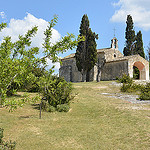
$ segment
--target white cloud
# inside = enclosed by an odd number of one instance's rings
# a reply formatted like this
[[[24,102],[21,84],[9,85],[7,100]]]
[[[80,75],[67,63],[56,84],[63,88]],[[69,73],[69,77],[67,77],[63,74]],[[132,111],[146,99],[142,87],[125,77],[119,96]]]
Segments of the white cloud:
[[[135,24],[135,26],[139,27],[145,30],[150,30],[150,0],[119,0],[117,3],[113,3],[113,5],[115,8],[119,7],[119,9],[115,11],[115,13],[110,20],[113,22],[126,22],[127,15],[130,14],[132,17]]]
[[[0,15],[2,19],[6,19],[6,16],[4,12],[0,12]]]
[[[44,32],[48,25],[48,22],[43,19],[34,17],[32,14],[28,13],[27,12],[27,16],[23,17],[25,18],[21,20],[17,19],[11,19],[9,23],[7,28],[3,29],[0,35],[0,40],[2,40],[4,38],[2,37],[11,36],[13,42],[16,42],[14,41],[18,40],[18,35],[25,35],[29,29],[30,30],[32,27],[37,26],[38,26],[38,30],[36,36],[32,38],[32,42],[31,46],[34,47],[39,47],[42,52],[42,45],[44,41]],[[52,30],[52,37],[51,42],[54,43],[59,40],[61,36],[57,30],[53,29]],[[50,61],[48,61],[48,64],[52,66],[52,62]],[[58,69],[59,67],[59,66],[56,62],[56,67],[54,68]],[[0,15],[3,16],[4,13],[2,11]]]
[[[49,70],[54,64],[55,66],[55,72],[58,73],[59,72],[60,64],[59,62],[54,63],[53,64],[51,60],[47,58],[47,60],[46,58]]]
[[[14,41],[18,40],[18,35],[23,35],[27,33],[27,31],[31,29],[32,27],[37,26],[38,26],[38,30],[36,36],[32,38],[32,45],[30,46],[35,46],[41,48],[42,48],[43,38],[44,40],[44,34],[43,34],[45,30],[48,25],[48,22],[42,19],[39,19],[35,17],[29,13],[27,13],[27,15],[23,20],[11,19],[9,24],[7,28],[3,29],[0,35],[0,39],[1,39],[5,36],[11,36],[12,38],[13,43]],[[54,43],[59,40],[61,36],[57,30],[53,29],[52,30],[52,37],[51,42]]]

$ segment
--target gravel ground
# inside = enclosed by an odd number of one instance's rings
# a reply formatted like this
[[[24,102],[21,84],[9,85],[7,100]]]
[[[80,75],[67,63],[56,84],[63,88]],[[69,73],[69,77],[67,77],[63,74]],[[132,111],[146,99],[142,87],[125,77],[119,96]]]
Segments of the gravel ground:
[[[125,100],[131,103],[140,104],[150,104],[150,100],[138,100],[136,99],[140,96],[136,95],[130,95],[119,93],[100,93],[109,97],[111,97]],[[135,80],[133,81],[137,84],[145,84],[149,82],[150,82],[150,80],[146,81],[148,80]],[[120,87],[122,86],[122,83],[119,83],[114,81],[110,84],[112,85]]]
[[[140,96],[136,95],[130,95],[118,93],[101,93],[102,95],[106,95],[106,96],[120,99],[125,100],[131,103],[138,104],[150,104],[150,100],[138,100],[136,99]]]

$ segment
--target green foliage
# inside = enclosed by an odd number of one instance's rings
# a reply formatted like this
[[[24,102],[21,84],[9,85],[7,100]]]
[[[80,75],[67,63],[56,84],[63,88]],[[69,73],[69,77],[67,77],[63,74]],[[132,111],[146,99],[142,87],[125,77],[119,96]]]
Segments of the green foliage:
[[[57,105],[57,111],[60,112],[68,112],[70,107],[69,106],[68,104],[60,104],[62,105]]]
[[[144,86],[140,84],[134,84],[136,83],[128,84],[123,83],[122,88],[121,86],[121,91],[124,92],[132,93],[133,92],[141,92],[141,90],[142,90]]]
[[[129,75],[125,74],[123,74],[121,78],[116,77],[118,78],[116,78],[119,82],[127,84],[132,84],[133,83],[133,79],[132,78],[131,79]]]
[[[149,61],[149,71],[150,69],[150,59]],[[150,75],[150,70],[149,72],[149,77]]]
[[[121,91],[124,92],[133,92],[135,89],[136,88],[134,84],[133,83],[133,79],[129,77],[131,76],[124,74],[123,74],[122,78],[117,78],[117,80],[122,83],[123,83],[122,88],[121,86]],[[133,85],[134,85],[134,86],[133,87]]]
[[[123,92],[129,92],[127,93],[135,92],[139,91],[140,93],[140,97],[137,99],[142,100],[150,100],[150,83],[145,84],[147,85],[137,84],[133,83],[133,80],[128,76],[124,74],[122,78],[117,78],[118,81],[124,84],[122,85],[121,90]]]
[[[45,32],[44,33],[45,37],[43,45],[43,49],[44,49],[42,58],[38,58],[36,54],[39,54],[39,48],[37,47],[31,47],[31,39],[36,33],[38,29],[37,25],[27,32],[24,36],[20,35],[19,36],[19,40],[15,42],[11,42],[11,37],[4,37],[1,44],[0,45],[0,95],[0,103],[1,105],[5,105],[6,98],[6,94],[8,93],[12,93],[14,89],[13,86],[14,88],[13,82],[17,85],[22,86],[25,82],[27,87],[27,91],[37,91],[39,87],[37,85],[37,80],[40,77],[33,73],[35,68],[41,68],[41,66],[45,68],[47,65],[47,59],[49,59],[53,62],[57,62],[60,61],[58,54],[61,53],[65,52],[69,49],[73,49],[76,45],[77,47],[78,41],[73,34],[69,34],[69,33],[54,44],[50,42],[52,37],[52,29],[55,25],[57,22],[58,17],[54,15],[54,18],[50,21],[48,26]],[[1,25],[0,23],[0,32],[5,26],[6,28],[6,24],[2,23]],[[16,107],[17,103],[13,101],[9,103]],[[53,72],[55,68],[51,67],[51,72]]]
[[[89,29],[89,22],[87,14],[83,15],[81,23],[79,32],[81,37],[85,37],[85,40],[79,42],[77,47],[75,56],[76,60],[76,64],[78,69],[82,74],[82,80],[85,81],[85,80],[87,81],[89,80],[88,73],[94,66],[96,64],[97,60],[97,52],[96,47],[97,45],[95,39],[98,39],[98,35],[97,35],[93,32],[92,31],[90,27]]]
[[[23,91],[30,92],[38,92],[39,91],[39,87],[37,83],[39,78],[40,77],[36,77],[34,73],[30,72],[26,78],[21,86],[21,88]]]
[[[131,15],[127,15],[127,19],[126,23],[127,25],[125,35],[126,40],[124,50],[123,49],[124,56],[134,55],[132,54],[134,54],[135,44],[135,34],[133,22],[132,17]]]
[[[2,128],[0,128],[0,150],[14,150],[16,145],[16,142],[12,142],[10,139],[9,143],[7,140],[6,143],[3,139],[3,133],[4,129]]]
[[[34,55],[39,52],[37,48],[29,48],[28,50],[24,48],[26,48],[29,47],[31,43],[31,39],[37,31],[37,27],[32,28],[34,29],[29,30],[25,36],[19,36],[19,40],[13,43],[12,41],[11,43],[11,37],[5,37],[3,41],[0,46],[0,89],[0,98],[1,104],[3,104],[6,96],[6,94],[11,94],[14,89],[13,87],[14,85],[13,84],[19,85],[22,81],[22,79],[26,78],[27,74],[31,71],[34,65],[31,66],[31,63],[32,64],[37,60]]]
[[[139,69],[135,66],[133,66],[133,79],[139,79],[139,73],[140,75]]]
[[[141,89],[141,93],[139,99],[142,100],[150,100],[150,83],[148,83],[145,85],[146,86]]]
[[[145,55],[143,45],[142,34],[140,30],[137,34],[136,39],[135,45],[135,49],[134,54],[138,54],[145,59]]]
[[[3,133],[4,129],[0,128],[0,143],[2,143]]]
[[[124,92],[128,92],[131,87],[131,84],[126,84],[124,82],[121,88],[121,91]]]
[[[40,82],[40,86],[41,88],[40,93],[42,93],[42,96],[49,104],[50,105],[56,108],[57,108],[57,105],[65,104],[69,104],[70,100],[74,99],[73,98],[72,94],[71,96],[72,88],[72,84],[65,81],[64,78],[62,78],[55,76],[51,76],[51,74],[47,73],[46,78],[42,78]],[[47,109],[46,107],[45,109]]]
[[[135,37],[134,24],[132,18],[132,16],[131,15],[127,15],[127,19],[126,23],[127,25],[125,35],[126,41],[125,46],[123,52],[125,57],[126,56],[138,54],[142,57],[145,58],[145,55],[143,45],[142,35],[141,31],[138,32],[136,36]]]
[[[5,100],[4,104],[2,105],[5,106],[7,109],[8,107],[9,112],[12,112],[18,108],[18,107],[22,107],[24,104],[25,103],[29,101],[29,99],[30,98],[26,97],[20,99],[16,99],[16,97],[13,98]]]
[[[51,112],[55,112],[56,110],[56,108],[50,105],[49,104],[46,111]]]
[[[8,25],[5,23],[1,23],[0,26],[0,31]]]
[[[56,110],[56,108],[52,106],[47,102],[49,101],[43,100],[42,103],[42,110],[44,111],[51,112],[55,112]]]

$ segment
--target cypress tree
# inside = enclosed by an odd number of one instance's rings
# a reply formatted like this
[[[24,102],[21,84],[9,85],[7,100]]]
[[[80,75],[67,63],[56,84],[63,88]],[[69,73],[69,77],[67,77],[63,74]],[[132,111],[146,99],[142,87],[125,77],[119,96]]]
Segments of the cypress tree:
[[[89,29],[89,22],[87,14],[83,15],[81,23],[79,33],[80,31],[80,36],[84,36],[85,40],[84,41],[80,41],[78,44],[75,56],[76,60],[76,64],[79,71],[81,72],[82,76],[82,81],[89,81],[89,73],[92,68],[93,68],[97,61],[97,52],[96,47],[97,45],[95,39],[98,39],[98,35],[97,35],[93,32],[92,31],[90,27]]]
[[[124,56],[134,55],[132,54],[134,54],[135,44],[135,32],[133,28],[134,28],[132,17],[131,15],[127,15],[127,19],[126,23],[127,25],[125,35],[126,40],[124,50],[123,49]]]
[[[137,34],[136,39],[135,45],[135,49],[134,54],[138,54],[142,57],[145,58],[145,55],[143,45],[142,34],[140,30]]]
[[[135,47],[134,54],[138,54],[142,57],[145,58],[145,55],[143,45],[142,35],[141,31],[139,31],[136,36]],[[133,69],[133,78],[135,79],[139,79],[139,75],[140,73],[138,68],[134,66]]]

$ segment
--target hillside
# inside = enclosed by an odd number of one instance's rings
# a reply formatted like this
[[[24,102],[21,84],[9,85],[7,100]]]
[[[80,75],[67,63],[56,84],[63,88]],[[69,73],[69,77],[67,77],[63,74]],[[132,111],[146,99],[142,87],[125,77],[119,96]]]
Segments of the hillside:
[[[113,97],[109,97],[105,93],[119,93],[120,91],[118,86],[111,84],[111,81],[108,81],[96,83],[97,82],[83,83],[73,83],[74,88],[74,92],[76,95],[74,99],[71,103],[71,107],[70,111],[66,113],[54,112],[55,113],[42,112],[42,119],[39,119],[39,111],[36,107],[36,105],[26,104],[23,108],[18,108],[15,112],[9,113],[7,109],[3,108],[0,108],[0,127],[4,127],[4,133],[5,139],[9,140],[10,139],[17,142],[16,149],[19,150],[78,150],[76,149],[85,150],[87,149],[92,150],[109,150],[113,149],[130,150],[132,149],[137,150],[146,150],[150,149],[150,108],[150,104],[132,103],[126,100],[120,99]],[[36,94],[30,93],[31,96]]]

